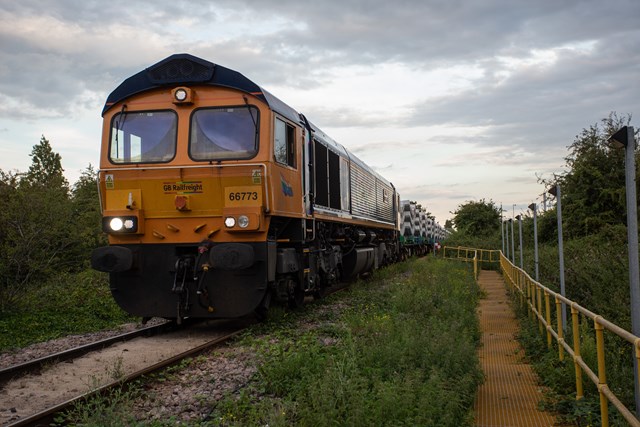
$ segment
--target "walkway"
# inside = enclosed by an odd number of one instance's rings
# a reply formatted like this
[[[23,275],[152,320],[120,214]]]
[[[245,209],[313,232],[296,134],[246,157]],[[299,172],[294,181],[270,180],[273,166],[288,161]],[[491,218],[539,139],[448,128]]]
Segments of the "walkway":
[[[510,305],[504,282],[499,272],[482,270],[479,277],[479,285],[486,293],[486,297],[480,300],[479,312],[482,334],[479,356],[485,376],[485,382],[479,389],[475,404],[476,417],[476,426],[482,427],[541,426],[554,426],[554,417],[547,413],[539,411],[537,407],[542,395],[536,383],[536,378],[530,366],[522,361],[524,352],[514,337],[517,330],[517,320]]]

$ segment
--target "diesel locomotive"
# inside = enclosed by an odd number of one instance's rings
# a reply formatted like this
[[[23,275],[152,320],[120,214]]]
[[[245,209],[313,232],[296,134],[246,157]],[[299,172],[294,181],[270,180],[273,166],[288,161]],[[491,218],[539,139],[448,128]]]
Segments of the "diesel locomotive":
[[[157,317],[180,319],[187,317],[220,318],[240,317],[255,312],[263,314],[275,299],[293,306],[301,305],[306,295],[322,296],[326,289],[344,279],[356,277],[402,257],[400,237],[401,210],[400,197],[392,184],[310,122],[307,118],[240,73],[188,54],[175,54],[124,80],[108,97],[102,111],[103,123],[100,165],[98,176],[103,229],[108,235],[110,245],[96,249],[91,256],[92,268],[109,273],[112,296],[126,312],[144,318]]]

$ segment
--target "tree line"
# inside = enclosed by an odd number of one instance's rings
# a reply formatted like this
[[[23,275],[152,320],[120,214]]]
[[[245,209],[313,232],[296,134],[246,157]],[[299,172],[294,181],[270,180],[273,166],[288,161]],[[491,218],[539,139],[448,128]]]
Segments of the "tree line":
[[[619,308],[629,306],[628,269],[626,229],[625,151],[614,147],[608,141],[611,135],[624,126],[631,125],[631,115],[622,115],[612,112],[605,118],[582,130],[568,147],[568,153],[565,159],[565,171],[548,178],[538,178],[545,192],[555,185],[560,185],[562,198],[563,237],[565,241],[565,276],[568,297],[628,329],[630,325],[628,310]],[[465,245],[489,249],[501,248],[501,207],[491,200],[470,201],[458,206],[453,218],[456,231],[448,243],[452,245]],[[551,207],[538,213],[537,222],[538,240],[540,252],[540,282],[558,291],[559,283],[557,240],[557,213],[555,199],[549,195]],[[534,271],[533,237],[534,231],[532,213],[527,211],[522,222],[523,238],[524,269],[530,273]],[[640,156],[636,146],[636,176],[640,176]],[[519,265],[519,240],[516,236],[516,264]]]
[[[0,212],[0,313],[9,310],[23,293],[60,273],[80,271],[89,267],[89,255],[93,248],[105,243],[106,239],[101,230],[101,225],[96,172],[90,164],[72,186],[64,177],[61,156],[53,151],[49,141],[43,135],[30,154],[32,162],[27,172],[0,170],[0,198],[2,205]]]
[[[545,191],[558,184],[562,187],[562,206],[565,238],[578,238],[596,234],[607,228],[626,224],[625,174],[624,151],[611,146],[608,141],[609,137],[619,129],[631,124],[631,115],[619,116],[613,111],[609,116],[581,131],[568,148],[569,153],[565,158],[566,171],[549,178],[539,178],[539,183],[543,185]],[[452,221],[458,233],[468,237],[475,236],[489,237],[494,240],[500,229],[501,207],[491,200],[482,199],[478,201],[468,201],[458,206]],[[554,242],[556,238],[556,216],[555,205],[539,216],[539,242]],[[525,214],[530,220],[531,211]],[[636,161],[636,169],[640,162]]]

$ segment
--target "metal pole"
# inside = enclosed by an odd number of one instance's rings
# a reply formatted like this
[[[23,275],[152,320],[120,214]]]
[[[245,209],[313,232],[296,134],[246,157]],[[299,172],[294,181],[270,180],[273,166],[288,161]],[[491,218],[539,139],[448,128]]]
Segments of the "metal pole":
[[[509,237],[508,239],[509,231],[509,220],[505,221],[506,225],[505,242],[506,240],[506,251],[505,256],[507,259],[508,261],[509,257],[510,250],[509,245]]]
[[[516,220],[516,205],[513,205],[513,212],[511,216],[512,220],[511,221],[511,261],[515,266],[516,264],[516,246],[514,240],[513,241],[514,228]]]
[[[522,225],[522,215],[518,215],[519,229],[519,238],[520,264],[520,268],[524,270],[523,263],[523,246]]]
[[[515,219],[510,219],[511,225],[511,240],[512,258],[512,262],[515,266],[515,252],[514,235],[514,231]]]
[[[560,284],[560,292],[563,297],[566,297],[565,288],[564,260],[563,251],[563,243],[562,220],[561,195],[561,189],[559,184],[556,185],[557,209],[557,217],[558,239],[559,264]],[[562,326],[563,330],[566,329],[567,323],[566,303],[562,302]]]
[[[503,214],[502,207],[502,203],[501,205],[500,212],[501,230],[502,245],[502,249],[503,255],[505,252],[505,248],[504,229]]]
[[[634,128],[631,126],[625,126],[615,133],[609,140],[619,146],[625,146],[625,179],[627,214],[628,250],[629,268],[629,279],[631,303],[631,313],[632,333],[637,336],[640,336],[640,279],[638,253],[638,232],[636,196],[635,155],[635,149],[636,145],[634,133]],[[635,395],[636,415],[640,417],[640,383],[638,375],[638,360],[634,357]],[[634,356],[636,353],[636,349],[634,349]]]
[[[638,233],[636,191],[635,160],[635,145],[634,131],[633,127],[627,126],[627,140],[625,156],[626,195],[627,213],[628,245],[629,271],[629,277],[631,300],[631,309],[632,333],[637,336],[640,336],[640,281],[638,251]],[[636,414],[640,415],[640,387],[637,375],[638,370],[636,366],[635,396],[636,408]]]
[[[534,202],[528,207],[533,211],[534,227],[534,254],[535,274],[535,278],[536,282],[539,282],[539,272],[538,251],[537,228],[537,206]]]

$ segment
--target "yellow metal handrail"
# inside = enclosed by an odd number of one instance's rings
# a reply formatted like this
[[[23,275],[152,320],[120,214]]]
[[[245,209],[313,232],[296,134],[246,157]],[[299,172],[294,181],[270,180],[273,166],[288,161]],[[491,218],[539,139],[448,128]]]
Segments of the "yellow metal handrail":
[[[464,247],[453,247],[443,246],[443,258],[463,261],[468,262],[472,262],[474,266],[474,278],[478,278],[480,264],[485,263],[498,263],[500,260],[500,251],[496,250],[479,249]]]
[[[540,330],[546,329],[547,345],[551,349],[552,337],[558,342],[559,359],[564,360],[564,350],[574,359],[576,383],[576,399],[581,399],[583,395],[582,375],[583,371],[597,387],[600,397],[600,407],[603,426],[608,427],[609,423],[608,414],[608,402],[612,403],[631,426],[640,426],[640,421],[616,396],[607,385],[604,345],[604,330],[609,331],[630,343],[635,349],[636,358],[640,367],[640,338],[623,329],[598,315],[542,285],[533,279],[523,270],[515,265],[500,252],[500,266],[507,283],[512,289],[519,293],[521,303],[527,302],[529,313],[537,319]],[[593,320],[596,338],[597,360],[597,374],[591,369],[581,357],[580,348],[579,313]],[[573,349],[564,339],[562,326],[561,307],[563,302],[571,307],[573,339]],[[551,297],[555,302],[557,325],[555,331],[551,321]]]

